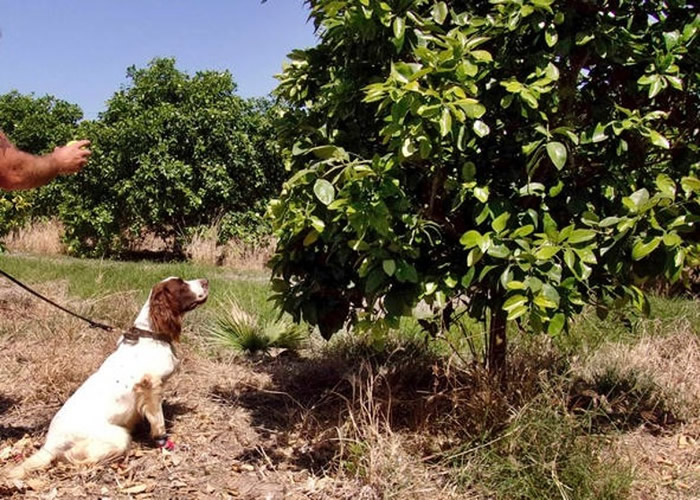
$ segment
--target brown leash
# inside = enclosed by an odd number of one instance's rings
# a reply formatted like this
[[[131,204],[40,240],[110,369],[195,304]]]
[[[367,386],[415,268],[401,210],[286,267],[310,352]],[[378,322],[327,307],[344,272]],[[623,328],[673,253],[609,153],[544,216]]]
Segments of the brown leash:
[[[102,323],[90,319],[72,311],[48,298],[26,285],[6,272],[0,269],[0,274],[15,284],[31,294],[68,314],[89,324],[91,328],[97,328],[111,332],[119,330],[118,328]],[[169,336],[155,332],[141,329],[136,327],[133,327],[123,332],[124,340],[130,343],[137,343],[140,338],[145,337],[166,342],[170,344],[172,343]]]

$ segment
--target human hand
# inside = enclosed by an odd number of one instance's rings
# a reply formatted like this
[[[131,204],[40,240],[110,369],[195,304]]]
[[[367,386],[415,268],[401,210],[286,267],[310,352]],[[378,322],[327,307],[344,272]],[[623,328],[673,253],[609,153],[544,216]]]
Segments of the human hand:
[[[77,141],[72,141],[62,147],[56,147],[51,154],[52,159],[57,169],[59,174],[71,174],[77,172],[85,166],[91,153],[90,149],[86,149],[90,144],[90,140],[81,140]]]

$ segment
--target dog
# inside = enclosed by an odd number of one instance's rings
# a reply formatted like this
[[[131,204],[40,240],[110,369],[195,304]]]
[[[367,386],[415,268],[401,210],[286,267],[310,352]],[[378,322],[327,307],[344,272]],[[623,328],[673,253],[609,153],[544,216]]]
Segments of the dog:
[[[131,442],[131,432],[137,423],[145,417],[150,425],[150,435],[160,447],[166,443],[166,432],[162,406],[163,386],[179,365],[173,346],[180,338],[183,315],[204,303],[208,297],[209,284],[206,279],[186,281],[176,277],[170,277],[156,284],[152,289],[132,328],[119,338],[117,348],[65,403],[51,421],[45,443],[37,452],[9,472],[10,478],[22,478],[29,472],[47,467],[55,460],[65,460],[74,464],[95,464],[117,459],[125,454]]]

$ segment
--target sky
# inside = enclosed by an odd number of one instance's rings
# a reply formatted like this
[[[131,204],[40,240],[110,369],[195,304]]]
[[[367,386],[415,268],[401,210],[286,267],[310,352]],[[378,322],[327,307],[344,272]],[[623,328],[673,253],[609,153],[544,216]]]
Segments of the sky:
[[[269,0],[264,4],[255,0],[0,0],[0,94],[13,90],[42,96],[48,94],[79,105],[87,118],[95,118],[115,91],[127,83],[126,68],[132,65],[143,67],[155,57],[175,57],[178,69],[194,74],[198,70],[229,70],[238,85],[238,94],[244,97],[265,96],[277,85],[273,75],[279,73],[287,54],[293,49],[315,46],[316,42],[304,0]]]

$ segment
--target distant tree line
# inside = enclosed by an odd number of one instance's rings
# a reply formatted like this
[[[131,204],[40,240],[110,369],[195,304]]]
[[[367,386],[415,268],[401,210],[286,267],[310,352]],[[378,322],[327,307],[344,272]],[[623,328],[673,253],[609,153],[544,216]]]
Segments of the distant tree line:
[[[161,237],[169,246],[168,250],[178,252],[189,235],[198,228],[218,223],[222,242],[234,237],[250,242],[269,234],[269,228],[262,215],[268,200],[279,191],[284,177],[284,170],[273,130],[273,119],[278,110],[270,99],[244,99],[236,94],[236,85],[230,72],[201,71],[191,75],[177,69],[173,59],[155,59],[145,68],[130,67],[127,71],[129,83],[115,93],[95,120],[84,120],[80,107],[52,96],[38,97],[13,92],[0,96],[0,127],[21,149],[38,155],[75,138],[91,139],[93,155],[87,167],[78,175],[60,179],[41,189],[19,193],[2,193],[0,201],[0,233],[4,234],[36,217],[56,216],[64,223],[66,243],[72,254],[121,256],[147,233]]]

